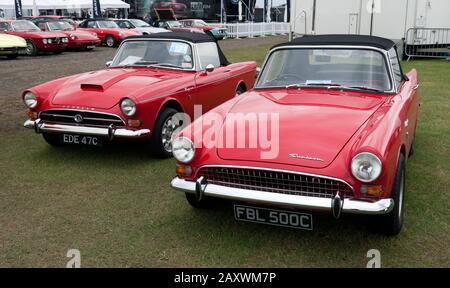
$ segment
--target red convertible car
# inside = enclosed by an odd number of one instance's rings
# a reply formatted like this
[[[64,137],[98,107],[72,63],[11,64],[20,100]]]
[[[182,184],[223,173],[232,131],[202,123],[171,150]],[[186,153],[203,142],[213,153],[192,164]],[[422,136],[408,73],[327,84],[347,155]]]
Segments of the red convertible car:
[[[172,143],[174,157],[178,160],[177,175],[171,183],[171,187],[186,192],[187,201],[194,207],[208,207],[212,198],[232,199],[238,203],[234,208],[236,219],[240,220],[305,229],[313,229],[312,214],[304,211],[325,211],[337,218],[343,213],[375,215],[370,218],[387,235],[397,235],[402,228],[405,187],[405,163],[412,154],[419,112],[418,75],[414,69],[405,75],[401,69],[395,45],[392,41],[379,37],[344,35],[321,35],[303,37],[271,49],[253,90],[214,109],[183,130]]]
[[[26,54],[31,56],[35,55],[39,52],[51,52],[57,54],[62,53],[66,48],[68,41],[68,39],[66,35],[60,32],[51,32],[41,31],[36,25],[29,21],[25,20],[0,20],[0,33],[4,33],[17,36],[24,38],[27,42]]]
[[[37,20],[33,22],[43,31],[47,31],[60,32],[65,34],[68,39],[67,48],[70,49],[80,50],[78,49],[87,50],[93,50],[97,46],[101,44],[101,40],[99,39],[95,33],[86,31],[77,30],[71,25],[67,22],[59,20]]]
[[[79,28],[77,30],[87,31],[91,32],[96,33],[99,39],[105,44],[109,47],[115,47],[119,45],[126,37],[139,35],[143,34],[140,32],[135,30],[123,29],[118,26],[115,22],[109,19],[87,19],[79,24]]]
[[[149,151],[159,156],[166,157],[172,156],[171,135],[183,124],[174,120],[182,113],[187,114],[193,120],[196,105],[200,105],[205,112],[252,88],[255,80],[256,62],[229,63],[213,38],[204,34],[166,32],[127,38],[120,47],[113,61],[107,64],[107,69],[63,78],[28,89],[23,94],[24,103],[29,109],[29,117],[24,126],[42,134],[45,140],[52,145],[60,145],[64,143],[84,144],[98,146],[104,142],[116,139],[141,139],[150,145]]]

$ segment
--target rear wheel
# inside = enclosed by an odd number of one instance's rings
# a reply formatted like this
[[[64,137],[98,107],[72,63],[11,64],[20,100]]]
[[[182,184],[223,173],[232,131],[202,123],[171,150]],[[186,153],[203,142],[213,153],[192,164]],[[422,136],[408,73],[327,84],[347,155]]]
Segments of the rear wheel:
[[[240,84],[236,90],[235,95],[236,97],[246,92],[245,88],[241,85]]]
[[[165,158],[172,157],[172,137],[174,136],[174,132],[183,125],[182,120],[177,117],[173,117],[179,112],[172,108],[163,108],[160,113],[155,124],[155,129],[152,135],[151,144],[151,149],[154,154],[159,157]]]
[[[57,147],[60,146],[62,146],[62,143],[58,134],[47,133],[43,133],[42,135],[44,139],[49,145]]]
[[[390,236],[394,236],[398,234],[401,230],[403,225],[403,212],[404,204],[403,204],[405,188],[405,159],[403,155],[404,154],[400,154],[398,165],[395,177],[394,185],[392,190],[391,197],[394,201],[394,208],[389,214],[382,216],[380,229],[382,233]]]
[[[37,55],[37,49],[33,41],[29,40],[27,40],[27,46],[25,50],[25,54],[29,56],[33,56]]]
[[[109,35],[107,36],[105,41],[107,46],[110,47],[114,47],[116,46],[116,42],[115,38],[111,35]]]

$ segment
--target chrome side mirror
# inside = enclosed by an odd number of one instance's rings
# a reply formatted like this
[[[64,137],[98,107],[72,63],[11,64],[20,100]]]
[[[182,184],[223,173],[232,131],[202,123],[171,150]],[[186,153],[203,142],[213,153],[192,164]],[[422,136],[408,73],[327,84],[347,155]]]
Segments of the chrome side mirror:
[[[262,69],[260,68],[262,67],[257,67],[256,69],[255,78],[258,78],[260,74]]]
[[[110,67],[112,65],[113,61],[109,61],[107,62],[106,62],[105,66],[108,67]]]
[[[215,68],[213,64],[208,64],[205,69],[205,74],[207,74],[213,72]]]

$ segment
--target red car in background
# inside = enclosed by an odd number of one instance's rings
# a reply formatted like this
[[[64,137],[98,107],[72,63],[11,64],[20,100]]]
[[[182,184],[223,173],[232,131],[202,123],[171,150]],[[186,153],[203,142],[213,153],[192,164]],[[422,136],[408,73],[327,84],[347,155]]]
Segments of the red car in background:
[[[115,47],[119,45],[126,37],[140,35],[142,34],[138,31],[127,29],[123,29],[118,26],[115,22],[109,19],[87,19],[79,24],[79,28],[77,30],[87,31],[91,32],[96,33],[101,42],[105,44],[109,47]]]
[[[209,36],[204,34],[167,32],[129,37],[120,46],[113,61],[108,63],[106,69],[67,77],[49,82],[26,90],[23,94],[23,100],[29,111],[29,117],[24,126],[42,134],[44,139],[51,145],[74,144],[97,146],[115,139],[141,140],[148,144],[147,152],[162,157],[172,157],[172,137],[185,122],[176,117],[185,112],[192,120],[197,113],[205,112],[252,88],[255,80],[256,62],[229,63],[215,41]],[[194,105],[201,105],[203,111],[196,110]]]
[[[177,0],[169,0],[171,1],[165,0],[157,0],[153,2],[152,8],[156,10],[156,9],[160,10],[163,9],[170,10],[174,11],[174,15],[179,18],[183,18],[186,16],[187,10],[187,6],[186,4],[177,2]]]
[[[78,27],[78,23],[71,18],[72,17],[64,16],[48,15],[46,16],[40,16],[24,17],[22,18],[27,18],[25,19],[30,20],[35,23],[36,23],[36,21],[42,22],[40,21],[60,20],[68,23],[75,29]]]
[[[65,34],[69,40],[67,47],[68,49],[72,49],[93,50],[97,46],[101,44],[101,41],[98,37],[96,33],[92,32],[84,31],[80,30],[76,30],[67,22],[59,20],[37,20],[33,22],[43,31],[54,31],[60,32]]]
[[[325,213],[337,219],[344,213],[368,215],[373,228],[387,235],[397,235],[403,226],[406,162],[412,156],[419,113],[419,78],[416,70],[403,74],[394,41],[383,38],[359,35],[319,35],[298,38],[291,42],[277,45],[271,49],[253,90],[227,102],[201,117],[179,134],[172,143],[174,157],[178,160],[177,175],[171,183],[172,187],[186,193],[187,200],[193,207],[202,208],[210,206],[214,197],[235,201],[234,211],[236,220],[307,230],[313,230],[313,213]]]
[[[59,54],[66,50],[68,38],[64,33],[58,32],[53,32],[41,31],[33,22],[26,20],[0,20],[0,32],[17,36],[24,38],[27,42],[26,54],[31,56],[35,55],[39,52],[49,52]]]

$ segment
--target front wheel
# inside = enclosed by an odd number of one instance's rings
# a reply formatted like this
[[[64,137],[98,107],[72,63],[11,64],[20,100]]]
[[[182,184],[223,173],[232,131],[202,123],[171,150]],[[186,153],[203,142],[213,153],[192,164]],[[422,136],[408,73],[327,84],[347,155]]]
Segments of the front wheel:
[[[42,135],[45,141],[50,145],[56,147],[62,146],[62,143],[58,134],[44,133]]]
[[[236,97],[246,92],[245,88],[240,85],[236,90],[235,95]]]
[[[19,55],[17,54],[13,54],[11,55],[7,55],[7,58],[10,59],[14,59],[18,58]]]
[[[392,190],[391,197],[394,201],[394,208],[389,214],[382,216],[382,220],[380,224],[381,232],[386,235],[393,236],[397,235],[401,231],[403,224],[404,197],[405,187],[405,159],[403,155],[404,154],[400,154],[398,165],[395,177],[394,185]]]
[[[195,194],[187,193],[185,193],[187,202],[193,207],[199,209],[207,209],[212,207],[213,205],[213,203],[210,198],[205,198],[199,201],[197,199]]]
[[[29,40],[27,40],[27,46],[25,52],[25,54],[29,56],[33,56],[37,55],[37,49],[33,41]]]
[[[182,120],[174,116],[179,112],[172,108],[163,108],[160,113],[155,124],[155,128],[152,135],[151,144],[151,149],[154,154],[159,157],[164,158],[172,157],[172,139],[175,131],[183,125]]]
[[[109,34],[106,38],[106,42],[105,40],[107,46],[111,48],[116,46],[116,41],[114,37],[110,35]]]

